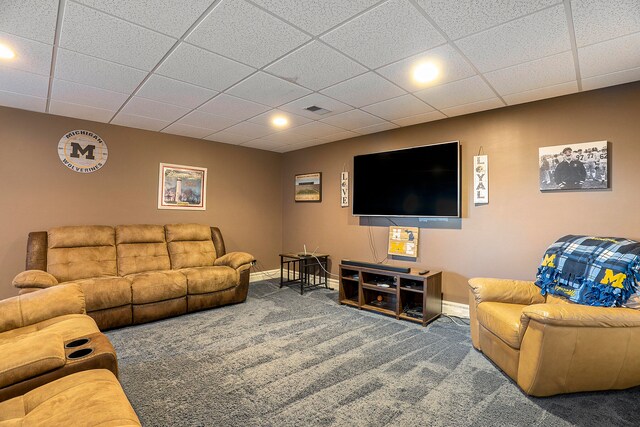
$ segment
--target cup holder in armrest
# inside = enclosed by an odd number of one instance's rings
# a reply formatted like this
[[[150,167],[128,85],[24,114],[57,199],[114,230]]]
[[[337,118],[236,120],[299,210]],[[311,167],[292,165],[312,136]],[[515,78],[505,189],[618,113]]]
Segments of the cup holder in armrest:
[[[67,356],[70,359],[78,359],[87,356],[93,352],[93,348],[85,348],[83,349],[77,350],[71,353]]]
[[[65,348],[73,348],[82,346],[90,342],[90,339],[88,338],[82,338],[70,342],[65,345]]]

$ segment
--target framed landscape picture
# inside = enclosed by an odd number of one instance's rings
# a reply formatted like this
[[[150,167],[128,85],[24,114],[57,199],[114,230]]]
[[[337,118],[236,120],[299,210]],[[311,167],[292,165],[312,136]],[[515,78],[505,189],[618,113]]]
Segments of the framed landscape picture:
[[[313,173],[295,175],[295,194],[294,198],[296,202],[321,202],[322,191],[321,176],[321,172]]]
[[[160,164],[158,203],[158,209],[206,210],[206,180],[207,168],[180,165],[161,163]]]
[[[609,154],[609,145],[607,141],[590,142],[543,147],[539,148],[539,175],[540,191],[578,190],[609,189],[609,177],[610,165]]]

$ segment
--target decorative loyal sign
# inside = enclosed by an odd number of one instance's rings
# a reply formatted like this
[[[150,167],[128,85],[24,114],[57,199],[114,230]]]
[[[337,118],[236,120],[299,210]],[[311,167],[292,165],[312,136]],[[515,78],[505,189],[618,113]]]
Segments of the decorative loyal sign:
[[[480,155],[478,156],[474,156],[474,203],[479,204],[484,204],[488,203],[488,155]]]
[[[340,187],[341,201],[341,207],[348,207],[349,205],[349,200],[348,189],[349,187],[348,172],[342,172],[341,175],[341,183]]]
[[[91,131],[81,130],[75,130],[69,132],[62,137],[58,144],[58,155],[63,164],[73,171],[81,173],[89,173],[94,172],[101,168],[106,163],[108,156],[108,151],[106,143],[97,135]]]

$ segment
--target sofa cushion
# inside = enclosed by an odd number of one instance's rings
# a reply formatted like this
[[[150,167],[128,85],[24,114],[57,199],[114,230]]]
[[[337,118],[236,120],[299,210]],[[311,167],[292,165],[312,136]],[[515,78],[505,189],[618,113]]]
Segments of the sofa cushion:
[[[178,271],[172,270],[141,273],[126,276],[131,282],[132,300],[133,304],[142,304],[158,302],[186,296],[187,292],[187,280],[184,274]]]
[[[167,270],[171,268],[168,250],[166,245],[164,227],[160,225],[122,225],[116,227],[116,237],[117,259],[118,274],[122,276],[148,271]]]
[[[37,323],[0,333],[0,341],[11,340],[22,336],[40,331],[46,331],[59,335],[65,342],[99,332],[98,326],[92,318],[84,314],[67,314],[42,321]]]
[[[477,318],[479,323],[484,327],[502,340],[511,347],[515,349],[519,349],[526,328],[523,328],[520,320],[523,308],[527,305],[514,304],[497,302],[482,302],[477,307]]]
[[[231,267],[221,266],[213,267],[198,267],[178,270],[186,276],[187,280],[188,295],[211,293],[228,289],[238,285],[239,281],[239,277],[237,271]]]
[[[116,261],[115,232],[113,227],[103,226],[70,226],[52,228],[48,233],[47,270],[61,282],[100,276],[116,274]]]
[[[193,267],[212,266],[217,256],[211,235],[211,230],[209,226],[200,224],[168,224],[165,228],[167,243],[172,269],[177,269]]]
[[[70,283],[77,283],[81,285],[84,292],[87,312],[116,307],[128,304],[131,304],[132,299],[131,290],[131,284],[128,279],[115,276],[110,277],[101,277],[79,280]]]
[[[0,403],[0,426],[65,426],[74,425],[97,426],[139,426],[140,423],[117,379],[111,372],[105,369],[94,369],[69,375],[35,389],[23,395]]]
[[[38,376],[65,365],[66,359],[63,340],[59,335],[50,331],[40,331],[24,335],[16,339],[0,341],[0,353],[2,357],[0,361],[0,388],[6,387],[31,378]]]

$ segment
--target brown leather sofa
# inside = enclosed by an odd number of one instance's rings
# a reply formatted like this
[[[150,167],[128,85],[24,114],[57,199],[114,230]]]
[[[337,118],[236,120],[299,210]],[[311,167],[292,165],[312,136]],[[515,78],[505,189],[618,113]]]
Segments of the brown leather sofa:
[[[172,224],[166,225],[73,226],[53,228],[47,232],[33,232],[28,236],[26,271],[17,275],[12,283],[23,293],[55,286],[62,283],[76,283],[81,285],[85,295],[87,312],[102,330],[132,324],[137,324],[208,308],[245,301],[248,291],[249,271],[254,259],[250,254],[242,252],[226,253],[223,238],[218,228],[199,224]]]
[[[585,306],[571,303],[552,295],[542,296],[539,289],[533,282],[490,278],[474,278],[469,281],[470,289],[469,311],[472,343],[518,384],[525,393],[534,396],[548,396],[563,393],[629,388],[640,384],[640,311],[634,309]]]
[[[94,320],[85,314],[85,300],[79,284],[68,284],[7,299],[0,301],[0,373],[0,402],[26,393],[40,386],[76,372],[93,369],[107,369],[117,376],[118,370],[115,351],[107,337],[101,334]]]

